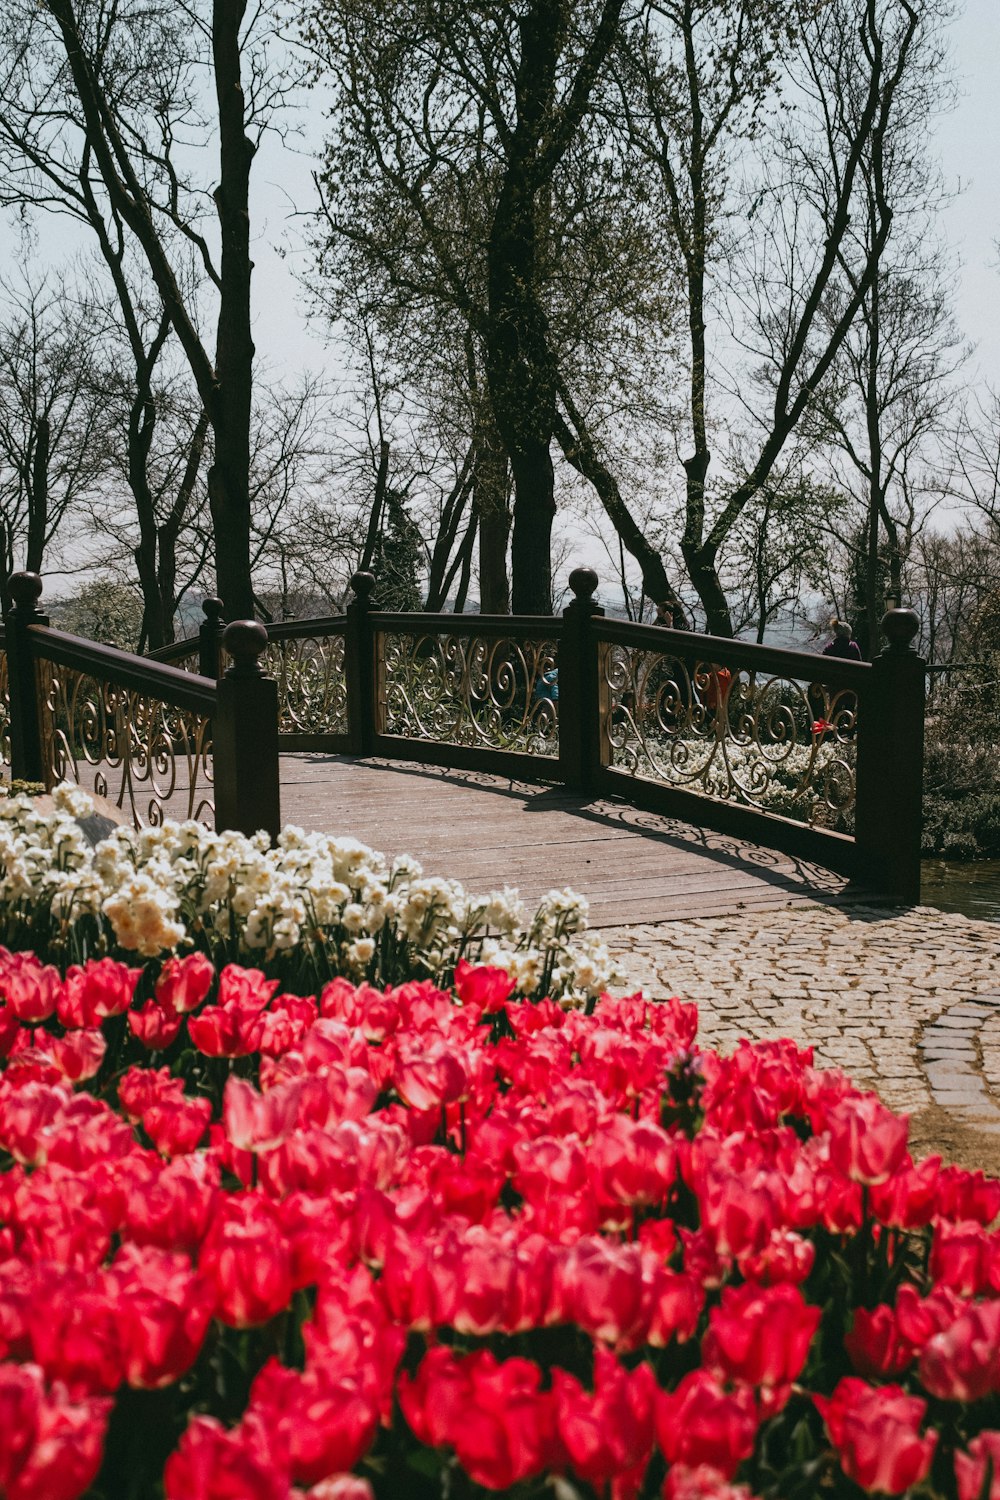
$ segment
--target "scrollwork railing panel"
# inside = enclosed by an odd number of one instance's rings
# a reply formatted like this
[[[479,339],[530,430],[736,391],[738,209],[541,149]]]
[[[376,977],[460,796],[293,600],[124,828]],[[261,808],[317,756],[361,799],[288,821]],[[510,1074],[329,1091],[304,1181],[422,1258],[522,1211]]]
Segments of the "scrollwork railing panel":
[[[7,652],[0,647],[0,771],[5,771],[9,775],[12,762],[10,723],[10,706],[8,664]]]
[[[841,832],[852,832],[856,787],[857,694],[844,688],[741,668],[614,644],[602,648],[602,672],[605,702],[603,729],[613,769],[717,799],[753,807],[816,827]]]
[[[325,634],[321,636],[290,637],[271,641],[261,659],[265,673],[276,678],[278,684],[280,733],[347,734],[348,726],[345,639],[344,634]]]
[[[382,662],[386,733],[408,739],[531,754],[545,759],[558,756],[558,647],[552,639],[527,640],[477,635],[407,633],[388,631],[379,633],[377,648]]]
[[[71,780],[108,799],[130,814],[136,826],[161,824],[166,816],[214,822],[210,719],[139,692],[49,660],[37,662],[38,687],[45,706],[45,760],[52,782]]]

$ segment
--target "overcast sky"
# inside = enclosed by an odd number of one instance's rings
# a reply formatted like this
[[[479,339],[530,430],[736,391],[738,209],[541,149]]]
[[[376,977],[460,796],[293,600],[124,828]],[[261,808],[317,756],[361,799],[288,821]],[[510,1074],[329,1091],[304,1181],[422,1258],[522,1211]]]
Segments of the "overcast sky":
[[[950,29],[959,96],[956,108],[938,121],[935,145],[949,187],[962,189],[945,213],[945,233],[959,263],[956,314],[963,334],[978,346],[968,369],[970,385],[985,380],[1000,388],[1000,257],[995,242],[1000,239],[1000,0],[958,0],[962,10]],[[273,142],[254,169],[263,213],[255,254],[256,340],[259,352],[290,371],[306,364],[321,368],[331,357],[307,328],[292,269],[302,261],[293,252],[282,261],[274,245],[283,238],[290,250],[301,236],[291,212],[292,197],[302,204],[311,199],[310,160],[293,156]],[[315,109],[309,111],[310,124],[316,127],[323,94],[318,89],[313,96]]]
[[[1000,388],[1000,264],[996,243],[1000,236],[1000,0],[958,0],[962,11],[950,29],[960,96],[956,109],[938,121],[935,145],[949,186],[963,189],[945,212],[945,232],[959,263],[955,313],[964,335],[978,346],[966,374],[971,386],[986,380]],[[291,375],[305,366],[337,373],[336,357],[310,329],[294,271],[302,269],[302,220],[295,219],[294,206],[307,207],[312,201],[310,149],[296,153],[270,137],[254,167],[255,274],[254,279],[255,339],[259,354],[274,371]],[[49,220],[39,224],[41,258],[57,262],[82,242],[63,220]],[[308,132],[301,147],[315,149],[322,132],[322,90],[316,90],[302,116]],[[11,271],[17,256],[17,238],[11,226],[0,227],[0,253]]]

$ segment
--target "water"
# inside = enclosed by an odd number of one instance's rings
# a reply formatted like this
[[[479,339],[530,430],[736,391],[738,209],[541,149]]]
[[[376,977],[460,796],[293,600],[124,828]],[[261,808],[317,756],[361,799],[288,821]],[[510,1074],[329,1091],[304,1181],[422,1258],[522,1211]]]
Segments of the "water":
[[[1000,860],[962,863],[938,860],[923,860],[921,867],[921,899],[924,904],[935,906],[945,911],[958,912],[972,918],[1000,922]]]

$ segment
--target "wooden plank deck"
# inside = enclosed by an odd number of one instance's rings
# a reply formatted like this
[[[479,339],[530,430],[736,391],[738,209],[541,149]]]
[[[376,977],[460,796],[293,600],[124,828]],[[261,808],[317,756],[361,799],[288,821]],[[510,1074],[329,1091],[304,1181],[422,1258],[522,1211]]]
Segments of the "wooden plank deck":
[[[616,799],[587,800],[558,787],[526,783],[490,775],[380,759],[357,760],[316,752],[281,756],[282,821],[313,830],[350,835],[389,855],[408,852],[420,860],[426,872],[457,879],[472,891],[483,892],[506,885],[516,886],[529,906],[550,887],[569,885],[590,898],[592,926],[599,929],[701,916],[724,917],[742,910],[775,908],[815,900],[840,904],[872,897],[819,865],[725,835],[635,809]]]

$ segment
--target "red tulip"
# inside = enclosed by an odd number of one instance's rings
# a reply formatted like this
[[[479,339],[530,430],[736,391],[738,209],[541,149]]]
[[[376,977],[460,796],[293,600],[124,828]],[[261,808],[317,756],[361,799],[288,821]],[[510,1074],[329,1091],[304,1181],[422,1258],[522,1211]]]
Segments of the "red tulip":
[[[210,1121],[212,1110],[211,1100],[181,1096],[163,1098],[153,1103],[142,1115],[142,1126],[158,1151],[164,1156],[173,1157],[188,1154],[194,1150],[203,1137]]]
[[[165,1500],[289,1500],[289,1475],[287,1461],[268,1432],[249,1415],[238,1427],[228,1430],[212,1417],[196,1416],[189,1423],[176,1450],[167,1461],[164,1472]]]
[[[183,1014],[194,1010],[207,996],[215,977],[214,967],[206,955],[195,952],[183,958],[173,957],[166,960],[156,981],[155,990],[157,1001],[168,1012]]]
[[[956,1451],[954,1460],[955,1474],[959,1500],[1000,1500],[1000,1431],[984,1430],[969,1443],[967,1452]],[[989,1488],[984,1490],[988,1463],[992,1469]]]
[[[251,1411],[260,1418],[267,1431],[280,1434],[282,1444],[288,1453],[292,1478],[297,1482],[310,1485],[354,1466],[370,1448],[378,1427],[378,1410],[364,1379],[337,1371],[321,1363],[301,1372],[284,1367],[271,1359],[255,1380],[251,1395]]]
[[[3,1473],[5,1456],[9,1462],[10,1449],[4,1450],[9,1440],[5,1422],[0,1437],[0,1486],[7,1500],[77,1500],[89,1490],[100,1468],[104,1441],[111,1405],[111,1400],[92,1398],[76,1403],[68,1402],[64,1393],[45,1395],[41,1388],[39,1372],[30,1366],[21,1368],[37,1384],[38,1404],[33,1408],[30,1402],[20,1408],[19,1417],[27,1421],[31,1436],[31,1446],[22,1449],[7,1475]],[[17,1444],[23,1432],[13,1436]]]
[[[73,966],[67,972],[64,990],[57,1000],[57,1012],[60,1022],[68,1029],[97,1026],[106,1018],[123,1013],[129,1008],[141,970],[133,969],[108,957],[97,961],[88,961],[83,967]]]
[[[460,958],[455,970],[455,988],[463,1004],[471,1006],[484,1013],[491,1014],[501,1010],[514,990],[516,981],[505,970],[485,965],[472,965]]]
[[[853,1180],[865,1184],[882,1184],[900,1169],[907,1159],[908,1122],[906,1117],[893,1115],[872,1093],[842,1100],[829,1111],[826,1117],[826,1128],[829,1133],[831,1158],[839,1169]]]
[[[985,1177],[982,1171],[970,1172],[956,1166],[949,1166],[940,1171],[937,1184],[937,1212],[941,1217],[956,1220],[973,1220],[984,1225],[992,1224],[1000,1212],[1000,1180]]]
[[[192,1044],[207,1057],[238,1057],[250,1055],[257,1049],[265,1025],[260,1007],[254,998],[250,1003],[241,1003],[237,1001],[203,1008],[199,1014],[188,1016],[188,1031]]]
[[[152,1050],[163,1050],[171,1045],[179,1034],[184,1021],[182,1015],[158,1000],[151,1000],[141,1007],[128,1011],[128,1025],[133,1036],[143,1045]]]
[[[937,1438],[933,1431],[921,1437],[918,1430],[926,1411],[926,1402],[893,1385],[874,1387],[855,1377],[843,1377],[830,1398],[813,1396],[845,1474],[867,1491],[897,1495],[923,1480],[929,1471]]]
[[[774,1387],[787,1385],[796,1380],[801,1372],[821,1315],[820,1307],[807,1306],[797,1288],[786,1284],[765,1288],[746,1282],[743,1286],[723,1288],[721,1305],[712,1310],[703,1349],[704,1363],[724,1379]]]
[[[0,1000],[5,1002],[11,1015],[24,1022],[38,1022],[46,1019],[54,1013],[63,987],[58,971],[52,965],[42,965],[35,955],[28,953],[12,953],[0,947]]]
[[[886,1305],[881,1304],[871,1311],[861,1308],[855,1309],[851,1331],[845,1338],[844,1344],[855,1370],[861,1375],[872,1379],[901,1374],[913,1360],[917,1351],[915,1346],[900,1334],[894,1310]]]
[[[971,1304],[942,1331],[935,1333],[923,1349],[919,1364],[920,1380],[931,1394],[947,1400],[969,1402],[1000,1391],[1000,1300]]]
[[[966,1297],[988,1291],[993,1287],[1000,1289],[998,1241],[974,1221],[951,1223],[942,1220],[935,1224],[928,1269],[937,1287],[945,1286]]]
[[[728,1394],[707,1370],[699,1369],[684,1376],[673,1393],[659,1392],[656,1400],[655,1422],[658,1445],[668,1461],[694,1468],[703,1464],[711,1466],[723,1479],[732,1479],[739,1464],[753,1451],[758,1424],[756,1404],[752,1393],[744,1386]]]
[[[120,1250],[110,1270],[110,1284],[118,1300],[124,1379],[132,1387],[152,1389],[171,1384],[190,1368],[200,1351],[216,1303],[212,1288],[193,1270],[187,1256],[130,1245]]]
[[[265,1151],[272,1149],[288,1138],[295,1126],[303,1087],[302,1080],[279,1084],[262,1095],[246,1080],[231,1075],[226,1082],[223,1100],[223,1125],[228,1139],[240,1150]]]
[[[255,1193],[232,1194],[221,1201],[201,1248],[199,1267],[214,1288],[216,1297],[216,1314],[222,1322],[240,1328],[265,1323],[288,1305],[293,1291],[289,1245],[281,1229],[277,1212],[269,1200]]]
[[[594,1393],[589,1394],[575,1377],[556,1367],[552,1375],[558,1435],[576,1475],[599,1491],[610,1481],[628,1472],[637,1471],[639,1481],[648,1463],[653,1446],[653,1411],[656,1382],[649,1364],[642,1363],[629,1374],[607,1350],[595,1350]]]
[[[423,1111],[439,1108],[444,1105],[467,1097],[469,1085],[465,1067],[443,1038],[426,1041],[422,1039],[399,1054],[393,1077],[394,1086],[401,1097],[412,1109]]]

